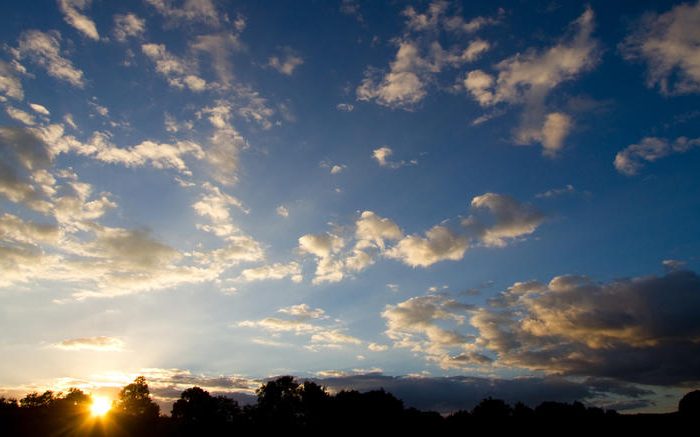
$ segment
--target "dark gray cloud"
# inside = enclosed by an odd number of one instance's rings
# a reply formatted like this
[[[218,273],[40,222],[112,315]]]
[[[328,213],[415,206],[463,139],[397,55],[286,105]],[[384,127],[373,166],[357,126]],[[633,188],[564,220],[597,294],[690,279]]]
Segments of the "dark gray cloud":
[[[483,399],[489,397],[502,399],[512,404],[521,402],[534,407],[544,401],[571,402],[579,400],[591,405],[607,405],[618,404],[624,407],[623,402],[633,402],[641,407],[651,403],[642,396],[652,396],[653,392],[637,386],[613,381],[593,380],[579,382],[559,377],[530,377],[503,379],[467,376],[439,377],[411,377],[389,376],[378,373],[354,375],[314,379],[314,381],[325,386],[331,391],[349,390],[368,391],[382,388],[403,400],[406,406],[446,413],[458,410],[470,410]]]
[[[673,271],[659,277],[651,276],[619,280],[601,284],[579,276],[559,276],[544,284],[533,282],[516,284],[501,294],[496,308],[478,310],[471,319],[472,324],[480,333],[476,344],[497,355],[499,364],[564,375],[593,376],[654,385],[678,385],[700,381],[700,277],[693,271]]]

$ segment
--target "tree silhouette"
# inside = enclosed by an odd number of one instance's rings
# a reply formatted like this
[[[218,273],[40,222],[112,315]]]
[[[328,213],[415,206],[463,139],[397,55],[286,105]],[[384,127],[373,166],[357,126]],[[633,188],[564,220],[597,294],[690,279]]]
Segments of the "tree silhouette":
[[[157,418],[159,414],[160,408],[150,397],[150,391],[145,379],[143,376],[138,376],[134,381],[121,389],[118,398],[113,407],[117,413],[143,418]]]
[[[483,400],[472,409],[472,416],[477,419],[500,420],[508,419],[512,414],[512,409],[505,401],[489,397]]]
[[[679,413],[683,416],[699,418],[700,416],[700,390],[696,390],[688,393],[680,400],[678,408]]]
[[[236,423],[240,421],[241,411],[236,401],[222,396],[212,396],[206,391],[198,387],[194,387],[184,390],[179,399],[174,403],[171,414],[173,419],[179,422],[186,434],[222,434],[227,430],[231,430]]]
[[[34,436],[53,435],[102,437],[141,436],[213,436],[297,433],[303,434],[330,433],[406,433],[432,435],[452,435],[483,432],[545,432],[568,433],[617,432],[634,433],[662,428],[667,435],[679,432],[697,418],[700,410],[700,389],[686,394],[679,403],[679,413],[657,414],[618,415],[615,411],[586,406],[581,403],[543,402],[534,409],[518,401],[513,408],[501,399],[485,398],[470,411],[460,410],[446,417],[435,412],[406,408],[401,400],[382,389],[362,393],[352,390],[329,394],[324,387],[312,381],[298,382],[293,376],[283,376],[264,383],[257,391],[258,402],[241,409],[236,401],[224,396],[214,396],[200,387],[191,387],[182,392],[172,408],[171,417],[159,416],[159,407],[153,400],[144,377],[139,377],[121,389],[112,411],[105,420],[93,418],[88,414],[91,397],[78,389],[70,389],[65,393],[49,391],[29,393],[18,401],[0,397],[0,436]]]

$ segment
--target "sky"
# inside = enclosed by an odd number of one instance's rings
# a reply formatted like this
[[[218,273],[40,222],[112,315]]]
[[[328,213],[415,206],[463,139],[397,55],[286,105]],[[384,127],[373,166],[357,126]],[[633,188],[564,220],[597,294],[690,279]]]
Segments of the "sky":
[[[700,3],[663,1],[577,2],[450,2],[150,0],[135,1],[43,0],[3,2],[0,20],[0,361],[0,392],[15,395],[46,388],[109,391],[145,374],[160,402],[171,401],[183,389],[196,384],[216,393],[250,395],[263,379],[284,373],[317,380],[331,389],[384,387],[414,406],[443,412],[469,407],[487,395],[514,401],[575,400],[627,412],[674,411],[681,396],[700,382],[700,122]]]

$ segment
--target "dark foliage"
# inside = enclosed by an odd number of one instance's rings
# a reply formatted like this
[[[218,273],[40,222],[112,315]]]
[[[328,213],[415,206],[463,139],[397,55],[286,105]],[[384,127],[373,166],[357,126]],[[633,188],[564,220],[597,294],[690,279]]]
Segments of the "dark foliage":
[[[512,406],[500,399],[486,398],[470,411],[458,411],[444,417],[435,412],[427,412],[405,407],[402,401],[383,389],[362,393],[352,390],[329,394],[324,387],[309,381],[300,382],[289,375],[266,382],[256,391],[258,403],[241,408],[232,398],[212,395],[198,386],[184,390],[173,405],[170,417],[160,415],[158,405],[153,401],[145,378],[139,377],[122,389],[110,412],[104,417],[90,416],[91,396],[72,388],[66,393],[31,393],[19,400],[0,398],[0,435],[15,436],[53,435],[60,436],[185,436],[214,435],[218,436],[300,432],[315,434],[401,432],[423,435],[441,435],[464,434],[482,431],[538,432],[548,434],[580,434],[586,432],[634,432],[662,429],[667,433],[689,427],[700,415],[700,390],[689,393],[679,402],[679,412],[670,414],[619,415],[615,411],[586,406],[581,403],[544,402],[533,409],[519,402]]]

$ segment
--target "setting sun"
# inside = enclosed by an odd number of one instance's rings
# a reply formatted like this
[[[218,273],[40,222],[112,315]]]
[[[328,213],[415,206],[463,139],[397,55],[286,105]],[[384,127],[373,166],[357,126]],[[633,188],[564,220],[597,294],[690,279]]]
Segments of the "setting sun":
[[[94,397],[92,403],[90,407],[90,411],[93,416],[102,416],[106,414],[110,410],[111,406],[111,402],[109,399],[102,397]]]

